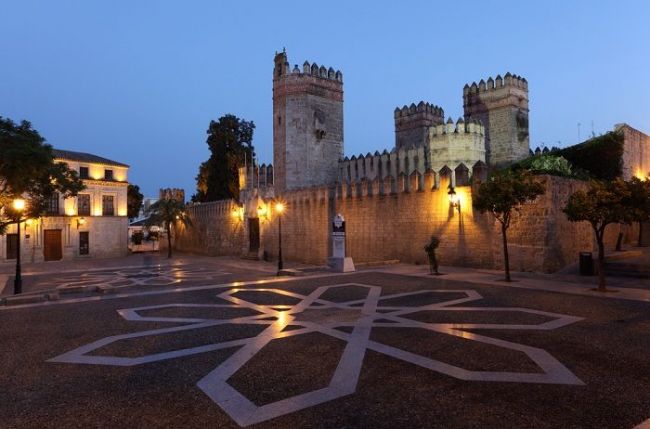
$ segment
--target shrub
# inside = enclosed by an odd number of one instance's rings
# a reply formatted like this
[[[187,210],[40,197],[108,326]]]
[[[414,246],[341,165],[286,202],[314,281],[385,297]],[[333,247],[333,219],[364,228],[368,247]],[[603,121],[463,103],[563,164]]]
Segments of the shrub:
[[[143,232],[141,231],[136,231],[132,233],[131,240],[134,243],[132,244],[138,245],[142,244],[142,243],[144,236]]]

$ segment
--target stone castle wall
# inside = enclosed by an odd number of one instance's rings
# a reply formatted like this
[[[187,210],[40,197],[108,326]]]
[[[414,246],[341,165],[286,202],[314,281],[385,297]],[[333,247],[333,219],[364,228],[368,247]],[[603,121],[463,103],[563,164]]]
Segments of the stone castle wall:
[[[624,139],[623,160],[623,169],[622,173],[623,179],[628,180],[635,176],[640,178],[644,178],[650,176],[650,136],[625,124],[618,124],[615,129],[623,132]]]
[[[436,175],[436,182],[441,175],[450,175],[453,185],[467,185],[469,178],[469,171],[477,165],[484,164],[485,159],[484,140],[484,129],[480,123],[473,121],[466,123],[461,119],[455,124],[450,121],[446,124],[435,125],[427,129],[427,145],[396,149],[390,153],[386,151],[379,153],[347,157],[338,163],[339,170],[338,179],[341,183],[364,180],[383,179],[388,176],[397,177],[401,174],[409,175],[415,172],[423,174],[431,169]]]
[[[441,264],[501,269],[503,261],[500,226],[491,215],[474,212],[471,203],[472,186],[462,186],[455,188],[461,204],[460,213],[449,205],[447,191],[448,178],[444,177],[436,184],[434,174],[430,171],[422,175],[415,173],[411,175],[339,184],[333,187],[318,187],[284,192],[281,198],[288,207],[282,218],[283,256],[285,260],[324,265],[330,253],[330,221],[337,212],[346,218],[348,254],[358,263],[394,260],[410,263],[426,263],[426,256],[422,248],[433,234],[441,239],[439,254]],[[579,181],[551,176],[539,176],[546,182],[547,192],[533,203],[527,204],[513,221],[508,233],[511,269],[517,271],[553,272],[576,262],[580,251],[596,251],[591,229],[587,223],[570,223],[561,210],[571,193],[585,185]],[[231,210],[239,207],[231,202],[218,202],[224,206],[217,210],[211,210],[204,205],[191,207],[194,229],[179,231],[177,247],[182,250],[215,255],[227,254],[242,255],[246,253],[248,242],[247,221],[235,220]],[[267,204],[267,214],[260,219],[261,241],[260,256],[273,260],[278,256],[278,219],[269,201],[260,200],[259,205]],[[611,224],[607,236],[607,249],[613,250],[620,226]],[[626,243],[634,240],[634,231],[624,226]],[[251,208],[243,216],[257,216]]]
[[[238,256],[242,254],[248,236],[244,224],[245,220],[240,205],[233,200],[224,200],[206,203],[195,204],[188,207],[187,212],[191,225],[186,227],[177,223],[172,234],[174,240],[173,244],[174,248],[186,252],[203,254],[213,256],[233,255]],[[167,247],[166,239],[162,238],[160,244],[161,250]]]

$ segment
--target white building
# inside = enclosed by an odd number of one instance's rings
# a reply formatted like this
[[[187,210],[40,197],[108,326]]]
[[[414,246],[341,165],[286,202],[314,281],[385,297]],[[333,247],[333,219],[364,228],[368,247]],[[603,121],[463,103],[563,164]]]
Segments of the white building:
[[[33,262],[126,256],[127,252],[127,231],[128,227],[127,210],[128,165],[90,154],[54,149],[55,162],[66,162],[70,169],[77,171],[86,188],[75,197],[65,199],[56,193],[50,201],[45,214],[37,219],[30,219],[20,225],[21,259],[25,262]],[[0,263],[10,263],[16,260],[17,243],[16,225],[10,225],[5,235],[0,236]]]

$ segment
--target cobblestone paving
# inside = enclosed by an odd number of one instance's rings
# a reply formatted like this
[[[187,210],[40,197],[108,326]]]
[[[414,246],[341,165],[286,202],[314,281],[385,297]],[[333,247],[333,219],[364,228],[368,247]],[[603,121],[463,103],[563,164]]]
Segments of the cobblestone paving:
[[[176,275],[198,276],[197,285],[88,301],[0,310],[0,356],[6,369],[0,374],[0,426],[10,428],[115,427],[267,427],[271,428],[332,427],[500,427],[585,427],[631,428],[650,417],[650,368],[644,354],[649,348],[650,304],[487,286],[428,278],[372,272],[293,279],[280,279],[221,284],[208,280],[221,272],[213,266],[211,270],[120,270],[120,280],[162,278],[172,282]]]

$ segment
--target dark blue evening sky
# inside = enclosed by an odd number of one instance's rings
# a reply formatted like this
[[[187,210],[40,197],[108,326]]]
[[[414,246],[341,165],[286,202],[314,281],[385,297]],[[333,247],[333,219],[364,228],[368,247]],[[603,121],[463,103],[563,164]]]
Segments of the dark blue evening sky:
[[[610,130],[615,123],[624,122],[650,133],[650,1],[467,1],[463,2],[351,1],[105,1],[0,1],[0,48],[0,116],[30,120],[54,147],[89,152],[131,164],[130,181],[141,186],[147,196],[155,196],[159,187],[183,187],[191,195],[198,165],[209,156],[204,134],[210,120],[230,112],[256,123],[254,143],[261,162],[272,162],[272,72],[274,52],[286,47],[291,64],[312,61],[343,71],[345,95],[345,153],[351,155],[393,147],[393,108],[421,100],[440,105],[456,120],[462,113],[462,85],[508,71],[524,76],[529,81],[531,146],[576,143],[580,122],[582,138],[591,133],[592,120],[596,134]]]

